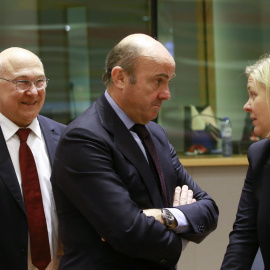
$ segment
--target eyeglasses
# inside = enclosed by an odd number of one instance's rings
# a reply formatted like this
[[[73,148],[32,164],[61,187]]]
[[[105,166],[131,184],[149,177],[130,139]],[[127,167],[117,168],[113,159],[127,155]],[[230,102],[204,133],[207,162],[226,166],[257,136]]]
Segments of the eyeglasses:
[[[48,78],[42,78],[35,80],[37,81],[23,80],[13,81],[5,79],[6,78],[0,78],[0,79],[16,84],[16,90],[21,91],[25,91],[29,90],[32,84],[32,82],[35,86],[37,90],[41,90],[46,88],[49,80]]]

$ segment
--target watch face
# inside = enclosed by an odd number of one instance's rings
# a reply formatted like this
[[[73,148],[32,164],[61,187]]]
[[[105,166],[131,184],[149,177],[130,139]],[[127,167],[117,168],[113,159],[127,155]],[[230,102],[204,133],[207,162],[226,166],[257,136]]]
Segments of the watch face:
[[[163,209],[163,216],[165,223],[166,227],[167,225],[168,227],[172,225],[174,220],[174,217],[171,212],[167,209]]]

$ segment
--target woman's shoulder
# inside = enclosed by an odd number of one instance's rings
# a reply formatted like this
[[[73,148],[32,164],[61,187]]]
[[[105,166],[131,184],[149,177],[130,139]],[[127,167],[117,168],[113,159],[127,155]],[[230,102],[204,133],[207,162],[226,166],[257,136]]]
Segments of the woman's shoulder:
[[[248,157],[249,161],[255,163],[259,162],[267,157],[268,159],[270,152],[270,140],[268,139],[263,139],[259,141],[252,144],[251,145],[249,148],[248,153]]]
[[[251,145],[249,148],[249,152],[252,151],[252,152],[254,151],[258,151],[260,152],[266,150],[269,146],[270,148],[270,140],[268,139],[262,139],[262,140],[255,142],[252,144]]]

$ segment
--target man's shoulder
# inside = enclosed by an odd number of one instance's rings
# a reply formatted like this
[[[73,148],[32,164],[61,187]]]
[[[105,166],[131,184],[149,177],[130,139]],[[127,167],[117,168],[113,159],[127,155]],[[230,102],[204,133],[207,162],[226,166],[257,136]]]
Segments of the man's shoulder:
[[[67,125],[58,122],[42,115],[38,115],[37,118],[41,126],[45,125],[49,127],[50,128],[56,128],[60,130],[63,130],[66,126]]]
[[[100,135],[102,131],[102,126],[98,115],[93,105],[95,105],[93,103],[92,106],[91,106],[81,114],[74,119],[68,124],[63,133],[62,137],[84,136],[100,136]]]
[[[71,121],[68,125],[68,129],[79,128],[87,128],[93,124],[96,121],[97,117],[96,111],[94,105],[95,103],[93,104],[83,112]]]

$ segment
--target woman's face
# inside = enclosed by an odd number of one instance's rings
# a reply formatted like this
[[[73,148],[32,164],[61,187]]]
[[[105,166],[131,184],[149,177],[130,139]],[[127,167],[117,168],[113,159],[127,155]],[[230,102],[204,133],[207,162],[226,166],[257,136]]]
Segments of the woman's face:
[[[269,112],[266,100],[267,100],[266,94],[266,90],[264,86],[253,78],[254,77],[249,76],[248,81],[247,87],[249,95],[249,98],[247,102],[244,106],[243,109],[248,112],[250,113],[250,117],[253,121],[252,123],[254,126],[254,132],[257,136],[262,137],[268,137],[270,132],[270,121]]]

